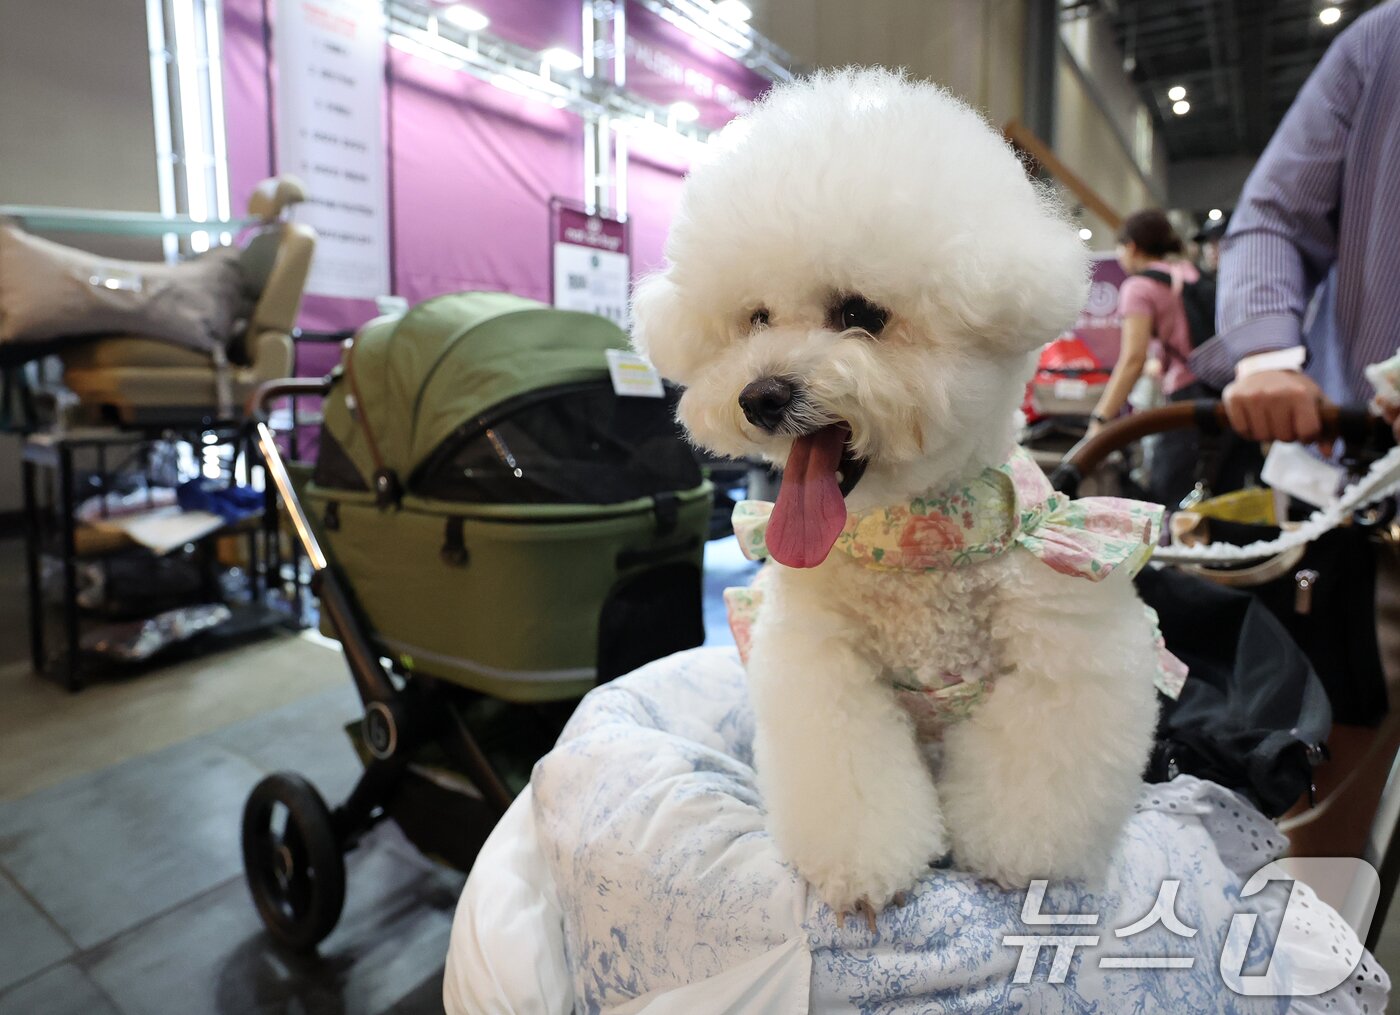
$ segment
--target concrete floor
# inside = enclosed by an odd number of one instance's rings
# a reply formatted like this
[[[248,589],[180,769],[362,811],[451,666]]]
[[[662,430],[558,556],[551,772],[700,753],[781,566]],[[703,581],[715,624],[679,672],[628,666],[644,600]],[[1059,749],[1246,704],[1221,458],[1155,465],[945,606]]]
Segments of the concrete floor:
[[[282,954],[266,937],[251,904],[242,874],[237,827],[243,803],[251,787],[269,771],[287,767],[308,774],[331,800],[345,793],[357,766],[337,723],[354,714],[352,697],[337,689],[63,782],[0,806],[0,926],[9,944],[0,954],[0,1013],[181,1012],[440,1012],[440,980],[453,907],[463,879],[419,856],[391,825],[382,826],[350,856],[347,907],[337,928],[314,957],[303,959]]]
[[[99,684],[75,696],[34,680],[24,662],[0,668],[0,710],[16,700],[27,712],[46,699],[51,713],[19,728],[24,746],[8,733],[0,777],[0,1009],[4,1015],[131,1013],[327,1012],[441,1012],[440,981],[452,913],[463,878],[426,860],[390,825],[381,826],[350,856],[347,904],[342,920],[315,957],[297,958],[278,951],[263,932],[243,880],[238,831],[243,802],[253,785],[272,770],[303,772],[333,801],[345,796],[360,767],[341,726],[357,714],[357,702],[337,651],[296,637],[283,637],[117,685]],[[269,664],[274,657],[296,662],[300,672]]]
[[[441,1012],[440,982],[451,917],[463,878],[422,858],[392,826],[381,826],[351,855],[345,915],[315,957],[297,958],[278,951],[263,932],[243,879],[238,831],[244,799],[268,772],[286,768],[306,774],[332,802],[348,793],[360,767],[341,727],[359,711],[340,653],[312,637],[284,635],[123,680],[99,681],[75,696],[29,673],[21,543],[0,540],[0,714],[7,716],[0,765],[0,1011],[9,1015],[280,1012],[318,1013]]]
[[[348,858],[348,895],[342,920],[314,957],[294,958],[274,947],[263,931],[244,883],[239,842],[241,809],[251,787],[272,770],[293,770],[308,777],[332,805],[345,797],[361,769],[342,727],[361,712],[340,652],[314,635],[286,635],[122,680],[99,681],[75,695],[29,673],[21,543],[0,539],[0,714],[7,718],[0,760],[0,1015],[106,1015],[295,1012],[300,1014],[441,1013],[441,979],[451,920],[463,876],[424,859],[391,823],[379,826]],[[706,623],[714,643],[730,640],[718,592],[727,584],[744,583],[751,569],[731,542],[713,545],[706,581]]]

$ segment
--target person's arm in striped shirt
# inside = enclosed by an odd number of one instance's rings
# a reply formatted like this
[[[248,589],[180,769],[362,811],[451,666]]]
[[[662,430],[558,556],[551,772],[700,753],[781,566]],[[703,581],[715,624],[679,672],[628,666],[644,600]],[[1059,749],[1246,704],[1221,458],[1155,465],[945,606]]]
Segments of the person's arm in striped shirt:
[[[1205,380],[1225,388],[1225,404],[1233,427],[1253,439],[1312,440],[1318,435],[1320,388],[1297,369],[1303,363],[1299,355],[1291,368],[1253,357],[1301,347],[1301,322],[1311,296],[1335,260],[1337,215],[1351,116],[1364,81],[1353,33],[1343,33],[1331,46],[1298,95],[1249,178],[1222,247],[1218,297],[1218,334],[1192,357],[1192,369]]]

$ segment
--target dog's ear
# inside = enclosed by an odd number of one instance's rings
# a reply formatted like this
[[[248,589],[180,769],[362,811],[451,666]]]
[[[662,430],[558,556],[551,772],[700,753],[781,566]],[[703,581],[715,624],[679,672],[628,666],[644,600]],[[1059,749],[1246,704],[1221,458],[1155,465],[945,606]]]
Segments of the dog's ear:
[[[1073,325],[1088,296],[1090,258],[1074,224],[1068,220],[1053,194],[1037,185],[1033,203],[1025,202],[994,227],[984,231],[965,253],[962,275],[965,285],[951,290],[952,309],[972,332],[1012,353],[1029,352],[1052,340]]]
[[[639,353],[647,357],[664,377],[684,385],[695,367],[704,339],[701,333],[705,323],[686,311],[681,292],[664,271],[645,276],[635,285],[632,297],[632,345]]]

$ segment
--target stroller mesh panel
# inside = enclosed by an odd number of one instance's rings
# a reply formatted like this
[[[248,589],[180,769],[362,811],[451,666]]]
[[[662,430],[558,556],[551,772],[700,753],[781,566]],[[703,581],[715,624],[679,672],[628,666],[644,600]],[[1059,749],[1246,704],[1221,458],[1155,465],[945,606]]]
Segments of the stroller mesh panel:
[[[415,495],[441,500],[504,504],[611,504],[660,493],[694,488],[703,480],[697,463],[675,424],[675,391],[664,398],[618,397],[607,381],[542,392],[488,420],[477,419],[460,427],[423,464],[408,486]]]
[[[354,463],[337,440],[329,427],[321,427],[313,478],[316,485],[330,489],[347,490],[367,490],[368,488]]]

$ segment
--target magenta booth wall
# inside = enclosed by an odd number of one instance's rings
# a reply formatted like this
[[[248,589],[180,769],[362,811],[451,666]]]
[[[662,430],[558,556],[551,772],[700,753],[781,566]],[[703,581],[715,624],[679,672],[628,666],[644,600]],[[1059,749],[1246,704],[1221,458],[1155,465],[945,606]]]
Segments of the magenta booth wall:
[[[546,302],[551,297],[550,199],[583,200],[582,124],[577,116],[496,88],[469,75],[387,47],[385,127],[393,292],[415,302],[446,292],[470,289],[507,291]],[[766,80],[634,4],[628,6],[628,89],[645,99],[666,104],[683,99],[697,105],[704,126],[717,127],[767,86]],[[224,0],[224,85],[231,192],[237,206],[257,182],[278,171],[271,143],[277,68],[268,66],[276,0]],[[672,147],[652,151],[640,143],[629,159],[628,204],[635,273],[656,269],[687,165]],[[557,45],[579,52],[583,21],[579,0],[472,0],[491,20],[491,33],[535,50]],[[302,327],[319,330],[355,327],[376,314],[372,302],[309,296],[302,310]],[[307,346],[298,371],[323,373],[339,355],[334,346]]]
[[[628,90],[661,107],[683,100],[696,106],[700,124],[711,129],[719,128],[767,89],[769,82],[762,76],[686,34],[645,8],[632,4],[627,7],[626,82]],[[664,241],[679,198],[681,185],[688,166],[683,148],[641,137],[632,141],[629,151],[628,204],[634,277],[662,266]]]

